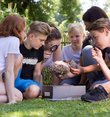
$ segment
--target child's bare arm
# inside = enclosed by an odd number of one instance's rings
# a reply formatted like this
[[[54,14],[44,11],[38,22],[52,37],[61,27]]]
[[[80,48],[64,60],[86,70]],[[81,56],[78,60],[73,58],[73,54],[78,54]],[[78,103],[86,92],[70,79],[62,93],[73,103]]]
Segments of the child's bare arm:
[[[16,103],[15,97],[14,86],[14,71],[15,57],[17,57],[13,54],[8,54],[7,58],[6,59],[6,63],[5,76],[5,83],[6,91],[9,103],[12,104],[12,103]]]
[[[100,51],[97,47],[95,50],[92,50],[92,54],[94,59],[96,59],[100,66],[100,67],[102,70],[104,74],[106,79],[109,80],[110,80],[110,71],[102,56],[102,54],[101,49]]]
[[[98,70],[96,71],[100,70],[100,68],[98,64],[94,64],[94,65],[85,66],[85,67],[80,66],[76,69],[77,68],[72,68],[72,66],[70,70],[71,72],[72,73],[78,75],[80,74],[92,72]]]
[[[33,80],[34,80],[40,83],[42,82],[42,77],[41,73],[42,67],[42,62],[40,62],[36,64],[33,74]]]

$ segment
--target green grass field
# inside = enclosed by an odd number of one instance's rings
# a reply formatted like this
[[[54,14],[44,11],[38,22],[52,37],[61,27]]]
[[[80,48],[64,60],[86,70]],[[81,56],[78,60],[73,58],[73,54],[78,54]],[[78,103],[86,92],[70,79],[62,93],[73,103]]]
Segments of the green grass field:
[[[81,100],[75,101],[50,101],[42,99],[35,99],[31,100],[25,100],[16,104],[12,105],[1,104],[0,107],[0,117],[110,117],[110,100],[100,102],[90,103],[79,101]]]

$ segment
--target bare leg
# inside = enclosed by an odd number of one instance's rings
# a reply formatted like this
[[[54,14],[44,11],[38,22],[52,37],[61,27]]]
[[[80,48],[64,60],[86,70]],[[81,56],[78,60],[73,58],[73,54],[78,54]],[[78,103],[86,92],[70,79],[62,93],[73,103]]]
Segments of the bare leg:
[[[6,95],[6,93],[5,86],[3,82],[0,82],[0,95]]]
[[[98,84],[94,86],[97,87],[100,85],[104,87],[104,89],[108,92],[106,93],[110,93],[110,81],[107,82],[102,84]]]
[[[6,93],[5,86],[3,82],[0,82],[0,103],[7,103],[8,101],[8,99]],[[22,101],[23,97],[21,92],[17,89],[15,89],[15,97],[16,101]]]
[[[94,88],[99,86],[99,85],[103,86],[103,87],[109,95],[108,95],[110,98],[110,81],[107,82],[101,83],[99,83],[93,84],[91,88]]]
[[[7,103],[8,101],[8,99],[6,95],[0,95],[0,103]]]
[[[40,91],[40,88],[39,87],[35,85],[31,85],[30,87],[26,89],[26,90],[23,94],[24,98],[26,99],[30,99],[35,98],[39,95]]]

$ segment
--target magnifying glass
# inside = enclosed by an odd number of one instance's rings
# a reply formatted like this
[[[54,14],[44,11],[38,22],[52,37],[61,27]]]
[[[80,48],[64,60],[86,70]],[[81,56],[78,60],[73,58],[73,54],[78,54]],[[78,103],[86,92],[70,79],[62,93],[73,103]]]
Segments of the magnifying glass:
[[[54,45],[50,47],[50,51],[53,52],[57,50],[58,46],[59,45]]]

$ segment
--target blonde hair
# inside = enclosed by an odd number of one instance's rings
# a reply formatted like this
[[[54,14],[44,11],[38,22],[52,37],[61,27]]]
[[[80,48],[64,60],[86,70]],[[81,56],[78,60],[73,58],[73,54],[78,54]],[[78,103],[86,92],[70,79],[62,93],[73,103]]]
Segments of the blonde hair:
[[[70,34],[74,31],[77,30],[84,36],[85,36],[85,32],[83,26],[81,24],[77,23],[73,24],[69,24],[68,27],[68,34]]]
[[[29,28],[28,34],[26,35],[32,34],[30,33],[38,34],[49,35],[50,33],[50,27],[47,23],[39,21],[35,21],[32,23],[31,24]]]

